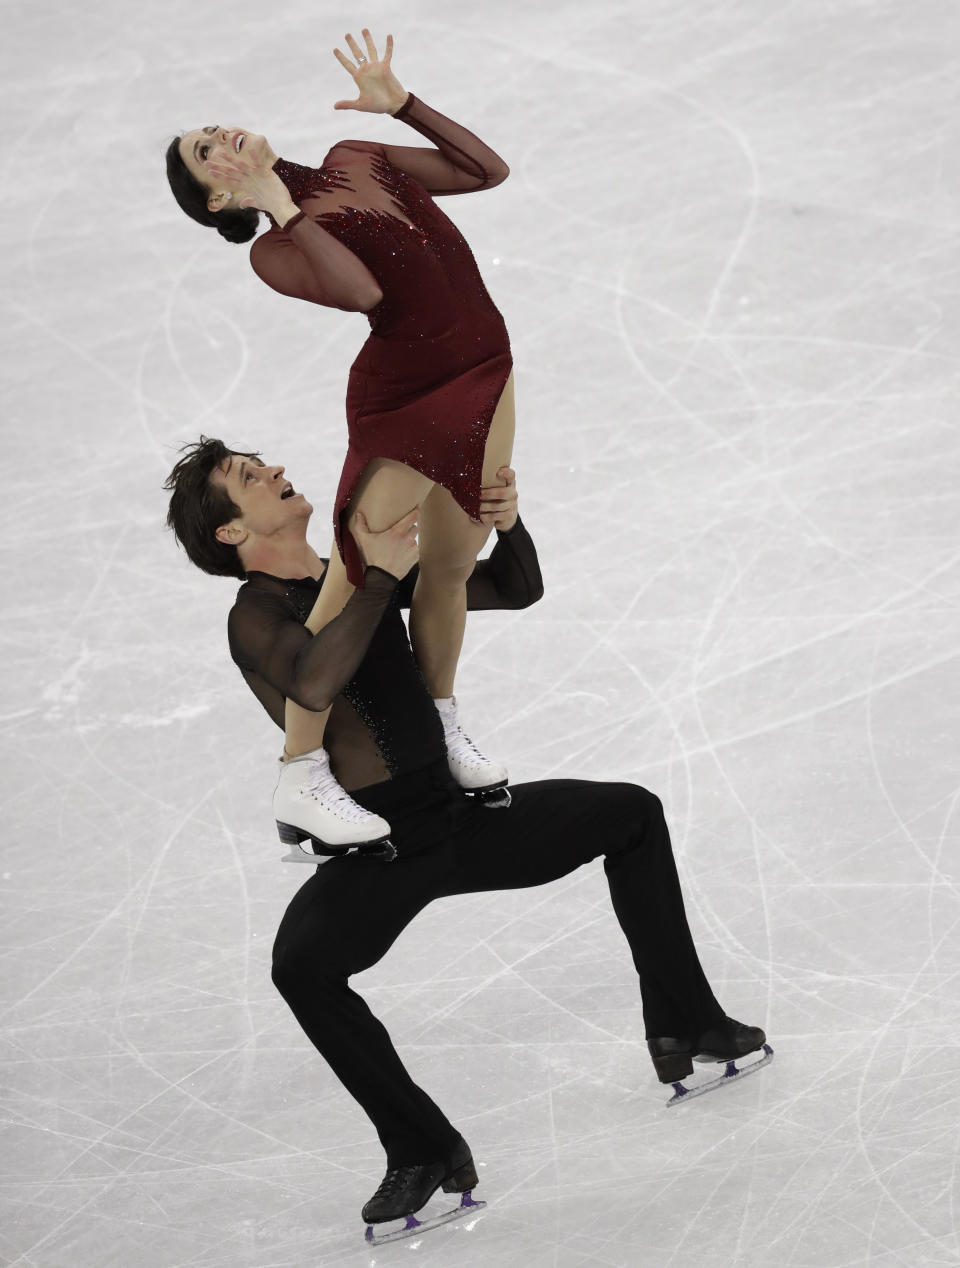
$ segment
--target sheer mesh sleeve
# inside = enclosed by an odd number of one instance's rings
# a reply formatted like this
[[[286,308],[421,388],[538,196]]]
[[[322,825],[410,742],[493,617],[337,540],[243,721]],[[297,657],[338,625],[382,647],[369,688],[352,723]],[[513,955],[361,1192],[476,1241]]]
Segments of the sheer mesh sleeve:
[[[356,255],[308,216],[301,212],[286,223],[281,232],[267,232],[254,242],[250,255],[251,264],[259,277],[279,293],[346,311],[369,311],[382,300],[382,292],[373,274]]]
[[[543,597],[544,589],[536,548],[519,516],[514,527],[506,532],[497,531],[497,542],[488,558],[477,562],[466,584],[468,610],[519,610],[530,606]],[[419,569],[416,565],[399,584],[398,595],[401,608],[410,606]]]
[[[367,568],[365,587],[353,593],[341,613],[313,636],[293,615],[283,594],[260,590],[242,591],[228,619],[228,637],[232,658],[242,670],[257,675],[280,693],[305,708],[319,712],[326,709],[356,673],[378,625],[391,600],[397,584],[396,578],[378,568]]]
[[[491,188],[503,182],[509,174],[509,168],[500,156],[467,129],[455,123],[410,94],[404,105],[393,117],[404,122],[434,144],[437,149],[384,145],[381,150],[389,162],[415,179],[432,195],[448,195]]]

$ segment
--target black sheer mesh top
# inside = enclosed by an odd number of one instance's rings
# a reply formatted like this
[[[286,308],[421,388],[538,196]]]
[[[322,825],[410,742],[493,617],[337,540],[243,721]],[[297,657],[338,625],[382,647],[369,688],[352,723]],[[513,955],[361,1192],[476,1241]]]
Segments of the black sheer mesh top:
[[[285,700],[289,698],[307,709],[321,711],[332,704],[324,741],[334,772],[344,788],[353,791],[418,770],[446,756],[441,721],[415,661],[400,610],[409,607],[418,572],[416,567],[401,581],[378,568],[367,568],[364,590],[354,592],[340,615],[313,636],[304,626],[322,585],[322,579],[280,579],[261,572],[250,572],[227,619],[231,656],[273,721],[283,729]],[[478,562],[466,585],[469,610],[521,609],[542,598],[543,586],[535,546],[519,518],[511,530],[499,533],[490,558]]]

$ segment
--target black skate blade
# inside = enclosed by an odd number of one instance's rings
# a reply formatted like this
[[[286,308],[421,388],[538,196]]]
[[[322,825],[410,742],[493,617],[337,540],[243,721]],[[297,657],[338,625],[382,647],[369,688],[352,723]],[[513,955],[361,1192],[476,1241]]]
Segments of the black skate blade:
[[[375,846],[353,847],[334,850],[329,853],[316,854],[300,846],[294,847],[288,855],[281,856],[281,862],[296,863],[318,866],[330,861],[334,858],[356,852],[362,856],[385,862],[392,862],[397,858],[397,850],[389,840]]]
[[[404,1222],[401,1227],[382,1232],[375,1232],[374,1228],[382,1226],[367,1225],[364,1237],[369,1245],[379,1245],[416,1236],[457,1219],[472,1215],[487,1206],[486,1201],[475,1201],[470,1191],[464,1193],[458,1206],[436,1216],[420,1221],[414,1214],[403,1217]],[[388,1221],[385,1225],[395,1224],[397,1221]]]
[[[771,1062],[774,1055],[773,1049],[765,1043],[762,1049],[762,1057],[745,1065],[737,1066],[736,1061],[729,1061],[725,1063],[724,1074],[688,1088],[683,1082],[673,1082],[674,1094],[666,1103],[667,1109],[732,1083],[755,1072]],[[748,1053],[737,1061],[744,1062],[756,1054]]]
[[[316,866],[348,853],[355,851],[363,855],[391,861],[396,857],[396,850],[388,835],[355,845],[330,845],[291,825],[277,821],[278,832],[282,843],[292,847],[289,853],[281,857],[281,862],[303,863]],[[314,848],[304,845],[304,841],[309,841]]]
[[[487,809],[495,809],[508,808],[512,802],[512,795],[509,788],[503,783],[489,788],[470,790],[472,789],[463,789],[467,796]]]

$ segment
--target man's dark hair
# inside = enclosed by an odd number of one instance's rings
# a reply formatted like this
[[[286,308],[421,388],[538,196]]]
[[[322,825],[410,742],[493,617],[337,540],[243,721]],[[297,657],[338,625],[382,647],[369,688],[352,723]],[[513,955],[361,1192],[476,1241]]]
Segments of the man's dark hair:
[[[166,523],[192,562],[208,574],[244,579],[245,575],[236,547],[220,542],[215,535],[216,529],[242,514],[223,484],[211,481],[211,474],[227,459],[233,456],[254,457],[259,455],[231,450],[219,439],[201,436],[199,441],[183,446],[180,452],[181,456],[162,486],[171,493]]]
[[[168,182],[178,204],[187,215],[204,226],[216,228],[219,234],[230,242],[239,243],[247,242],[256,235],[260,213],[254,208],[231,211],[211,212],[207,206],[208,191],[193,175],[187,167],[180,152],[180,138],[173,138],[166,152],[166,165]]]

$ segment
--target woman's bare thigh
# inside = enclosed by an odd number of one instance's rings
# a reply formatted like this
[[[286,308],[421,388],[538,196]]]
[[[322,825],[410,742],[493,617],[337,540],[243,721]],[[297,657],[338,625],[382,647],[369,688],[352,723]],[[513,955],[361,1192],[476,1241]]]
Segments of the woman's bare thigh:
[[[496,480],[496,472],[502,465],[509,465],[511,461],[515,434],[515,412],[514,375],[512,370],[503,389],[491,423],[486,442],[483,465],[482,486],[488,487],[503,482]]]
[[[380,532],[389,527],[415,506],[425,501],[434,485],[432,481],[406,465],[390,459],[374,458],[366,466],[347,510],[346,521],[349,527],[357,511],[362,509],[371,532]],[[344,564],[337,550],[333,547],[323,586],[306,625],[314,634],[341,612],[354,590],[347,578]]]
[[[470,519],[447,490],[407,465],[391,459],[377,457],[369,460],[346,511],[348,527],[357,511],[362,509],[371,532],[382,532],[416,506],[421,506],[420,527],[421,568],[474,561],[489,536],[489,527]],[[496,476],[497,469],[511,462],[515,428],[514,377],[511,371],[499,399],[486,440],[481,480],[483,487],[501,483]]]
[[[451,568],[465,569],[467,576],[489,536],[490,526],[473,520],[466,514],[447,489],[437,483],[422,504],[420,518],[420,572]],[[511,372],[497,406],[487,438],[483,465],[482,486],[488,487],[504,483],[496,474],[499,468],[511,462],[515,427],[513,376]]]
[[[420,573],[429,577],[451,569],[462,571],[464,580],[469,576],[478,555],[490,533],[490,526],[471,519],[447,489],[436,484],[420,508],[419,527]]]
[[[383,532],[417,505],[422,505],[434,486],[434,482],[412,468],[395,460],[377,457],[370,460],[366,466],[351,500],[347,512],[347,525],[351,526],[353,518],[358,510],[362,510],[371,532]]]

